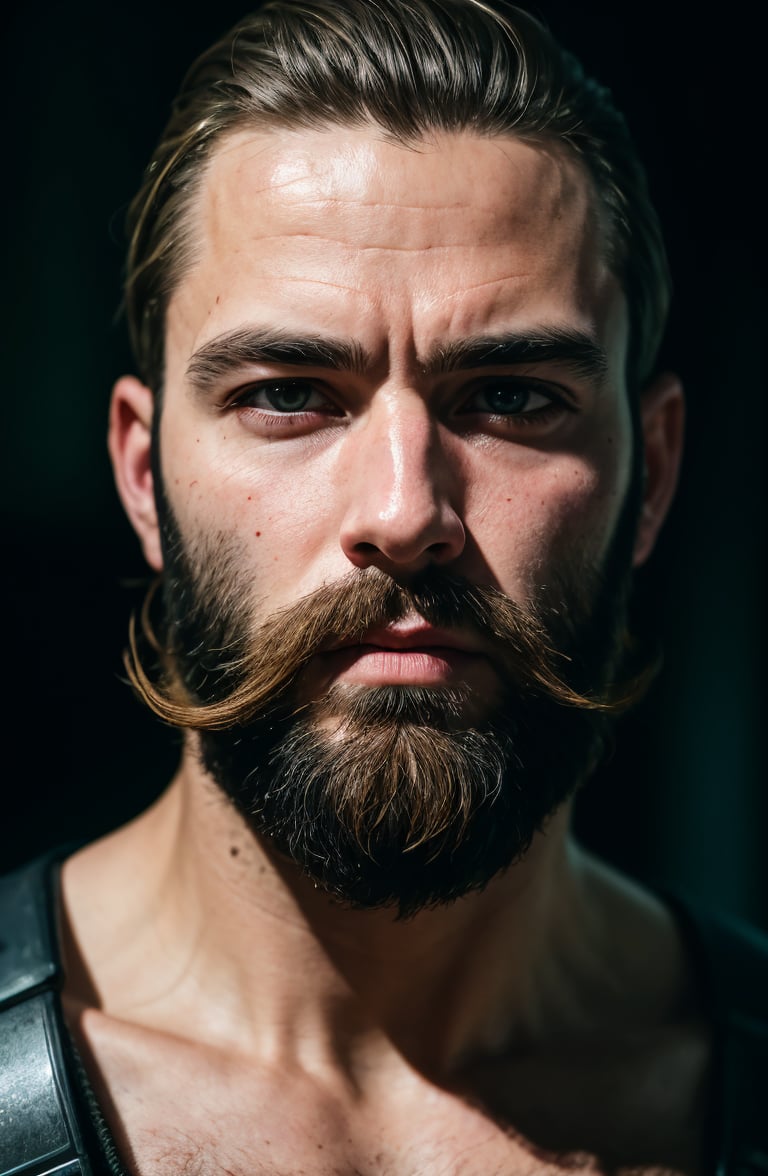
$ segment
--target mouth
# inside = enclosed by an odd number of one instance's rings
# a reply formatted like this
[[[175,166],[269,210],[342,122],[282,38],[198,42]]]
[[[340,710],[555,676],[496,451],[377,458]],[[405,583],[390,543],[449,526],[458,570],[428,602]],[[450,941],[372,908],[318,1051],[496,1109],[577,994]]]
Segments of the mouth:
[[[458,630],[436,628],[420,618],[413,619],[393,623],[367,632],[362,638],[332,646],[326,651],[331,653],[350,648],[368,647],[395,652],[404,652],[416,650],[424,651],[436,649],[470,653],[480,653],[476,643]]]
[[[318,661],[329,684],[333,681],[366,686],[452,686],[460,683],[491,687],[490,677],[496,677],[487,655],[470,636],[459,631],[435,628],[418,617],[370,631],[357,641],[341,643],[318,655]]]

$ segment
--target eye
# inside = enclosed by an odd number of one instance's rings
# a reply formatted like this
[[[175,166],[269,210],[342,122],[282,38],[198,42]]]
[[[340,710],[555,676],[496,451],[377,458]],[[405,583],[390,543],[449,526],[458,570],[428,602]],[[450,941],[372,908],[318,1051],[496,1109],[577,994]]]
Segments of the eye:
[[[540,415],[558,407],[563,407],[563,403],[554,392],[538,382],[500,377],[485,381],[475,390],[465,406],[464,411],[473,412],[483,412],[501,416],[529,416]]]
[[[248,389],[237,397],[236,403],[240,407],[250,408],[273,414],[292,414],[308,412],[335,412],[333,406],[325,395],[319,391],[312,381],[300,379],[289,379],[276,381],[263,382]]]

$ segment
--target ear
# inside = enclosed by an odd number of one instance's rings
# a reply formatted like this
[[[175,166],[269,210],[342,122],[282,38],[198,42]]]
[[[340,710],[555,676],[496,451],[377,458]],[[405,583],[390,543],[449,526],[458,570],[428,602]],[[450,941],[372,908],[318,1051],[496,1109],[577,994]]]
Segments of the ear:
[[[644,454],[644,485],[642,505],[633,558],[633,567],[641,566],[650,555],[673,498],[677,484],[683,449],[685,409],[682,384],[675,374],[665,372],[654,379],[641,395],[640,416]]]
[[[155,571],[162,571],[162,558],[151,463],[151,447],[152,423],[155,406],[153,393],[135,377],[126,376],[118,380],[113,389],[109,419],[108,446],[118,492],[129,519],[140,540],[146,560]]]

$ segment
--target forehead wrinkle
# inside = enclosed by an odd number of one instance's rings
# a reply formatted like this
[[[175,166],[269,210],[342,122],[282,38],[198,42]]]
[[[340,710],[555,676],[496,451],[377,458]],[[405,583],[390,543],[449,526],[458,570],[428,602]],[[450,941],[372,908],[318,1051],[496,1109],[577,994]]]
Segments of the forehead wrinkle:
[[[350,286],[309,276],[299,276],[285,275],[281,274],[280,279],[281,283],[290,283],[298,285],[314,285],[346,293],[359,294],[366,292],[355,286]]]
[[[307,206],[330,206],[408,210],[416,212],[459,211],[478,208],[478,193],[473,189],[470,197],[459,194],[449,203],[441,203],[440,166],[445,167],[441,148],[429,153],[435,157],[434,199],[412,201],[406,188],[403,201],[389,199],[387,191],[393,172],[372,158],[369,166],[353,166],[360,156],[359,146],[342,142],[325,151],[322,132],[306,133],[307,146],[301,144],[302,135],[296,136],[299,148],[295,155],[275,154],[288,145],[272,132],[235,163],[220,157],[249,146],[248,139],[254,133],[245,131],[229,143],[227,152],[216,152],[211,162],[211,171],[221,161],[225,172],[229,165],[240,181],[236,187],[242,192],[244,182],[250,194],[285,192],[293,188],[300,189],[296,203]],[[501,157],[511,198],[531,167],[535,169],[540,201],[545,200],[556,214],[566,204],[581,207],[593,197],[583,163],[575,155],[541,143],[531,143],[515,138],[508,142],[506,136],[499,139],[468,135],[447,137],[447,143],[455,142],[451,155],[459,154],[467,164],[477,149],[491,149]],[[255,173],[265,151],[269,154],[266,176]],[[521,162],[512,148],[526,148],[526,159]],[[381,198],[370,196],[371,185],[381,188]],[[362,160],[369,161],[371,144],[366,142]],[[358,189],[344,194],[343,187]],[[420,156],[418,152],[406,151],[406,155]],[[210,184],[208,190],[218,188],[218,184]]]
[[[430,243],[417,246],[406,246],[351,243],[336,236],[315,232],[303,227],[292,230],[287,227],[276,232],[255,234],[253,240],[260,242],[279,242],[285,240],[304,240],[341,246],[353,255],[369,250],[406,250],[410,252],[429,252],[452,251],[457,249],[488,250],[498,251],[499,245],[498,241],[479,241],[471,236],[465,240],[450,242]]]
[[[320,196],[314,199],[309,197],[296,201],[294,205],[327,207],[337,205],[345,208],[354,207],[366,209],[370,208],[386,210],[435,213],[436,212],[450,213],[475,208],[470,203],[457,201],[449,204],[431,203],[413,204],[396,201],[370,200],[325,196]]]
[[[530,278],[531,274],[527,271],[521,271],[512,273],[463,286],[459,289],[443,296],[432,300],[431,305],[435,306],[453,301],[467,293],[485,288]]]

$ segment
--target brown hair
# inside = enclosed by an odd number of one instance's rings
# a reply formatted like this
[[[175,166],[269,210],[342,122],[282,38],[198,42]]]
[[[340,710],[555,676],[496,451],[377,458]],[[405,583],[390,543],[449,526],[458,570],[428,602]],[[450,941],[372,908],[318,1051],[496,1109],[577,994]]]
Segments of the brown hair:
[[[580,65],[530,13],[496,0],[269,0],[198,58],[185,77],[163,135],[129,211],[130,244],[126,278],[126,310],[135,355],[142,378],[159,395],[163,380],[165,314],[171,295],[194,258],[189,212],[210,156],[223,137],[245,127],[314,128],[373,125],[398,142],[409,144],[434,131],[468,131],[482,136],[513,135],[530,140],[563,142],[583,160],[607,215],[609,262],[623,286],[629,307],[630,339],[627,374],[631,387],[640,388],[650,375],[665,324],[669,298],[669,281],[664,246],[644,175],[626,126],[607,90],[585,75]]]

